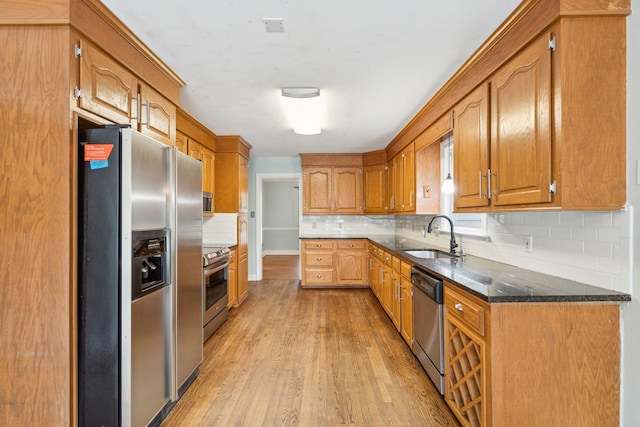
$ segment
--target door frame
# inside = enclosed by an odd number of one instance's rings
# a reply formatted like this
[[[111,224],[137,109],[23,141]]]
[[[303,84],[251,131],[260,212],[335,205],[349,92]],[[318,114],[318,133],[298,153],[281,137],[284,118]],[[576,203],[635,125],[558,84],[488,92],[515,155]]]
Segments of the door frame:
[[[302,222],[302,182],[302,173],[256,173],[256,236],[255,240],[256,268],[256,281],[262,280],[262,264],[263,252],[262,248],[263,240],[263,226],[262,215],[263,193],[263,182],[297,182],[299,190],[298,223],[300,229]],[[299,243],[298,245],[298,254],[299,252]]]

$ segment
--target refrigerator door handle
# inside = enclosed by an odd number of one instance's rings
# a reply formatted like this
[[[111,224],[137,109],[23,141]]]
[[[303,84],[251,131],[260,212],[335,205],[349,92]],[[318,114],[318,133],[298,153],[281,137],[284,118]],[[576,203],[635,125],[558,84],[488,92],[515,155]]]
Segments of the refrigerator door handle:
[[[171,401],[177,401],[179,397],[178,389],[177,358],[177,303],[177,251],[178,243],[177,220],[177,168],[176,164],[177,160],[177,146],[166,147],[169,150],[167,170],[169,171],[169,186],[170,190],[169,205],[167,211],[169,216],[168,222],[172,231],[170,248],[171,288],[171,304],[169,316],[171,324],[169,341],[170,345],[169,358],[169,388]]]

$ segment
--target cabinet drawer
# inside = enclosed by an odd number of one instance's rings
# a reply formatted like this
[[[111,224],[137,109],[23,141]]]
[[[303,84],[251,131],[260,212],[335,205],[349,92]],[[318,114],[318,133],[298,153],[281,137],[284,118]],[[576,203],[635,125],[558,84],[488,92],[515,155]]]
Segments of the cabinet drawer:
[[[471,299],[445,286],[444,299],[445,310],[447,315],[457,318],[472,330],[482,336],[485,334],[485,308]]]
[[[400,272],[401,268],[401,262],[399,258],[393,257],[392,258],[392,266],[394,271]]]
[[[334,280],[333,279],[333,270],[323,270],[305,269],[304,276],[305,274],[305,285],[332,285]]]
[[[332,250],[334,247],[335,241],[331,240],[303,240],[303,249],[308,250],[320,250],[318,249]]]
[[[379,254],[379,259],[386,265],[391,266],[392,264],[392,257],[389,253],[382,251],[380,251]]]
[[[314,266],[333,267],[333,253],[329,252],[308,252],[304,254],[304,260],[303,264],[306,266]]]
[[[366,241],[364,240],[338,240],[337,243],[337,247],[338,249],[347,250],[352,249],[357,250],[361,250],[365,249]]]
[[[401,262],[401,275],[406,278],[409,279],[411,278],[411,264],[405,263],[406,262]]]

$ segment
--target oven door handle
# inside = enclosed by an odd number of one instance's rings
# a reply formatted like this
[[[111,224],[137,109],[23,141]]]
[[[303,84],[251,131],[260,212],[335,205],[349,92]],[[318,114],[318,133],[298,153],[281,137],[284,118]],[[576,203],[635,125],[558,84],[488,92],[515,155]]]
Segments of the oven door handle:
[[[225,262],[221,265],[213,267],[214,268],[206,267],[204,270],[204,277],[205,279],[209,277],[219,271],[223,269],[228,267],[230,263],[228,259],[226,262]]]

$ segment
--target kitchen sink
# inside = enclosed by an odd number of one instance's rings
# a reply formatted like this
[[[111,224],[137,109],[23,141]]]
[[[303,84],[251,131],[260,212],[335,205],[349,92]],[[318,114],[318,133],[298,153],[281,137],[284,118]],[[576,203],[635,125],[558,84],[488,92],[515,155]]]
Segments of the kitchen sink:
[[[402,250],[407,254],[413,256],[417,258],[425,259],[446,258],[451,258],[457,256],[437,249],[429,248],[423,249],[408,249]]]

